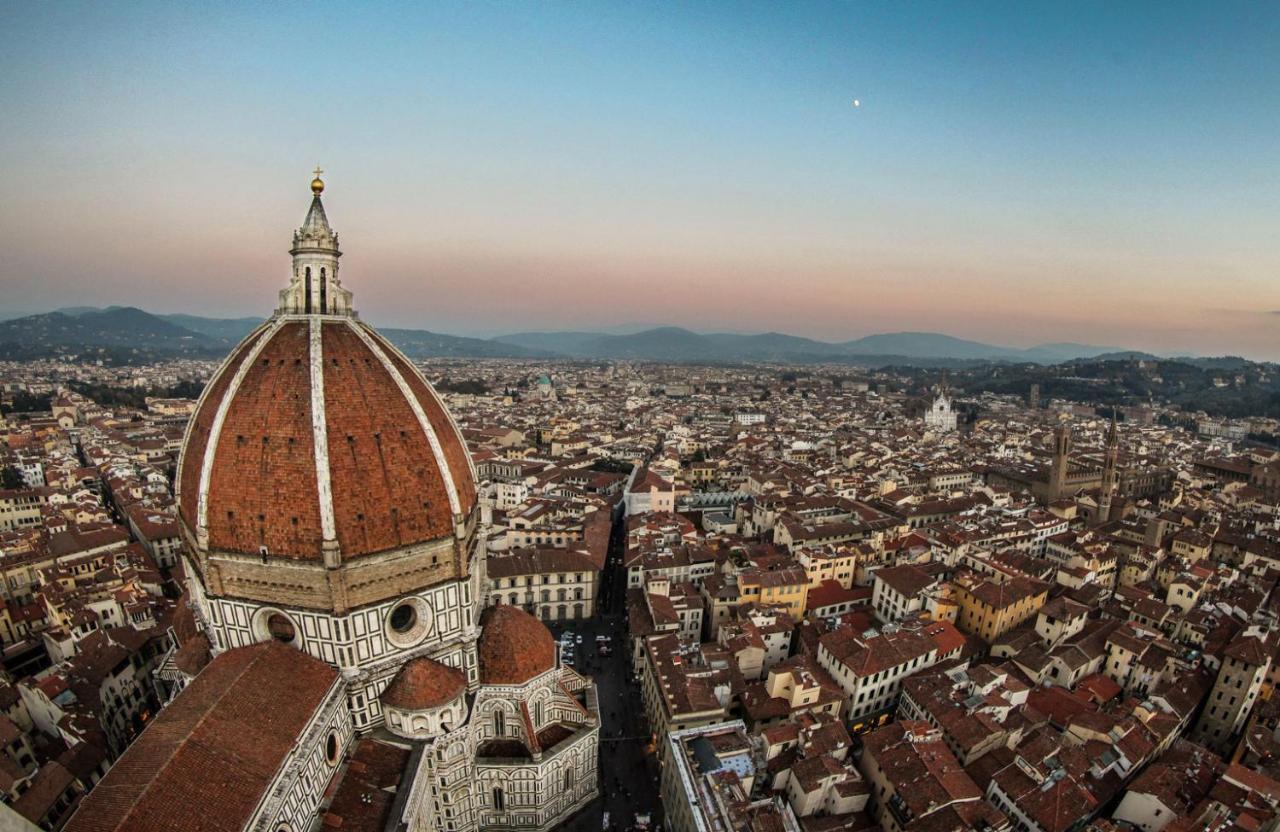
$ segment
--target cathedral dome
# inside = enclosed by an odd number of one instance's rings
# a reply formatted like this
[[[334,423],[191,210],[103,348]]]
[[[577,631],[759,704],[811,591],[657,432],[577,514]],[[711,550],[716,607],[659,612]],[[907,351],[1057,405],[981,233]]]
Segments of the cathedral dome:
[[[446,705],[465,693],[467,685],[466,676],[459,670],[425,657],[420,657],[405,664],[382,694],[380,698],[384,705],[406,711],[423,711]]]
[[[482,630],[478,645],[479,666],[482,685],[520,685],[556,666],[556,648],[554,639],[544,624],[533,616],[514,606],[500,605],[486,610],[482,620]]]
[[[466,573],[465,541],[472,529],[476,494],[472,464],[463,437],[434,390],[409,360],[351,310],[351,294],[337,278],[339,250],[317,194],[295,241],[293,277],[275,314],[240,343],[212,377],[189,423],[176,480],[180,517],[195,551],[194,565],[216,593],[301,606],[348,607]],[[351,567],[385,553],[411,554],[422,563],[401,563],[394,572],[371,567],[339,587],[321,574],[294,572],[292,578],[254,573],[245,555],[325,569]]]
[[[471,511],[476,497],[465,442],[439,399],[417,369],[371,327],[349,316],[312,316],[310,320],[278,315],[249,336],[216,373],[191,420],[179,471],[180,512],[184,521],[211,550],[303,560],[322,560],[326,541],[346,560],[453,535],[457,520]]]

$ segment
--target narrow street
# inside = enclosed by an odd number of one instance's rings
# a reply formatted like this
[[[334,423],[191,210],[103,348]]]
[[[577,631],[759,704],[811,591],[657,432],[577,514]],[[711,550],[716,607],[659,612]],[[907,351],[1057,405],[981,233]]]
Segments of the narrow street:
[[[608,829],[625,830],[632,828],[637,814],[650,814],[652,829],[662,822],[657,759],[649,750],[650,736],[644,716],[639,687],[631,678],[625,612],[626,585],[621,560],[625,544],[625,524],[619,524],[611,538],[608,559],[603,575],[596,618],[581,622],[549,623],[549,627],[558,640],[567,629],[575,634],[575,668],[593,678],[597,686],[602,720],[599,755],[601,797],[560,828],[577,832],[604,829],[604,813],[609,813]],[[610,656],[598,656],[596,636],[609,636]]]

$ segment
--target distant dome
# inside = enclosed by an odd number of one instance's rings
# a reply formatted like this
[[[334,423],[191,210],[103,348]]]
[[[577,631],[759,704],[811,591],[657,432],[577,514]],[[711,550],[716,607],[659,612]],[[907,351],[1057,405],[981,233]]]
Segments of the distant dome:
[[[402,667],[390,685],[385,689],[380,698],[384,705],[406,711],[430,710],[450,703],[465,692],[467,683],[465,675],[459,670],[425,657],[420,657],[409,662]]]
[[[533,616],[514,606],[498,605],[487,610],[482,619],[482,630],[478,645],[479,666],[482,684],[495,685],[520,685],[556,666],[556,648],[554,639],[544,624]]]

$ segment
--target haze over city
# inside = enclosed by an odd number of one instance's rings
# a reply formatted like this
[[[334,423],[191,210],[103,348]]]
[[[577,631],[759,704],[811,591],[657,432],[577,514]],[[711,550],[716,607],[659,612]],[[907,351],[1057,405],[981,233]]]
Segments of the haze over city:
[[[433,5],[429,8],[278,4],[210,9],[166,4],[60,3],[31,16],[14,3],[3,12],[0,154],[3,311],[10,316],[80,303],[229,316],[259,314],[280,284],[278,218],[297,214],[297,184],[320,162],[352,243],[343,271],[369,321],[480,336],[530,329],[595,329],[641,321],[712,331],[782,331],[835,341],[894,330],[928,330],[1015,346],[1070,340],[1163,352],[1280,358],[1280,245],[1277,241],[1280,111],[1280,9],[1260,4],[1011,4],[775,5]]]

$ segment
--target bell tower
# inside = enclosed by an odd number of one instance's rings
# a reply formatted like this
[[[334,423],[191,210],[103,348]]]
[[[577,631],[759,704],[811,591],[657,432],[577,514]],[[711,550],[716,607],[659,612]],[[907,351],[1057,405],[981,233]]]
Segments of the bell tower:
[[[311,185],[313,196],[310,208],[301,227],[295,230],[290,254],[293,258],[293,272],[289,285],[280,294],[279,314],[329,315],[354,316],[351,292],[342,287],[338,277],[340,252],[337,234],[330,227],[321,198],[326,185],[319,175],[324,172],[317,166]]]
[[[1069,469],[1069,459],[1072,446],[1071,430],[1069,425],[1063,424],[1054,430],[1054,450],[1050,473],[1048,496],[1050,501],[1058,499],[1066,492],[1066,482]]]
[[[1108,522],[1111,518],[1112,504],[1118,483],[1118,435],[1115,411],[1113,410],[1109,432],[1107,437],[1098,513],[1096,520],[1097,524]]]

